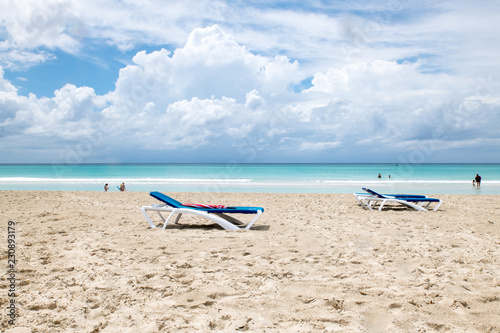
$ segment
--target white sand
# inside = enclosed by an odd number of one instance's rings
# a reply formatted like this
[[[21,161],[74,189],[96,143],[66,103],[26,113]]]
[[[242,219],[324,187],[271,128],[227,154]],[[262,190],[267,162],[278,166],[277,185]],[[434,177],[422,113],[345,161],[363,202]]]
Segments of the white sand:
[[[437,213],[395,209],[380,212],[363,210],[351,194],[166,193],[182,202],[262,206],[265,212],[250,231],[229,232],[201,217],[183,216],[179,225],[168,226],[167,230],[150,228],[138,208],[157,202],[148,193],[0,191],[0,215],[2,238],[1,266],[7,272],[7,223],[10,219],[16,222],[17,293],[16,302],[19,314],[15,326],[9,325],[6,308],[9,303],[7,274],[1,274],[0,280],[2,313],[0,330],[8,332],[149,332],[237,331],[266,332],[500,332],[500,196],[439,195],[445,201]]]

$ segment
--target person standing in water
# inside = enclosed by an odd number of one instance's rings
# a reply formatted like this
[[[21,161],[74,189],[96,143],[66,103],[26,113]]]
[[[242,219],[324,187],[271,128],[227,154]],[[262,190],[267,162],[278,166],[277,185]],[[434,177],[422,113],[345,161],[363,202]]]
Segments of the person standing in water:
[[[481,179],[481,175],[480,177],[477,173],[475,178],[476,184],[477,185],[475,186],[480,187]]]

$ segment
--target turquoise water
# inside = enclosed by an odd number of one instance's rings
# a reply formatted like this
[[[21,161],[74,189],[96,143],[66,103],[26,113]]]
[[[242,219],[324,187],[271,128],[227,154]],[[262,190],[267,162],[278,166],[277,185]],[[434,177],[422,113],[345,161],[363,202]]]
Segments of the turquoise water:
[[[28,164],[0,165],[0,190],[25,190],[102,191],[105,183],[109,184],[111,191],[117,191],[117,186],[124,181],[129,191],[154,191],[215,192],[266,192],[289,193],[348,193],[359,192],[362,187],[370,187],[378,191],[431,193],[490,194],[500,194],[500,164],[83,164],[79,165],[49,164]],[[480,189],[472,186],[472,180],[478,172],[483,180]],[[380,172],[381,178],[377,177]]]

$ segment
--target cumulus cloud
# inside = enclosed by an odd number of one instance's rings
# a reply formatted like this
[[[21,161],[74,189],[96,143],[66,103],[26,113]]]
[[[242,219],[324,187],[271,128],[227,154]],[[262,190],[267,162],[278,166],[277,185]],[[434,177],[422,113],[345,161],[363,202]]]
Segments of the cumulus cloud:
[[[47,47],[50,49],[59,48],[73,53],[79,46],[78,39],[70,34],[68,27],[74,26],[78,19],[70,10],[74,2],[59,0],[30,0],[26,1],[7,2],[3,8],[1,17],[4,22],[9,38],[6,44],[4,43],[3,48],[11,47],[22,50],[25,49],[35,49],[41,46]]]
[[[117,124],[128,123],[119,127],[129,128],[129,119],[134,119],[135,124],[149,124],[154,130],[140,135],[144,138],[150,137],[149,133],[157,133],[167,128],[171,129],[162,133],[161,140],[168,149],[183,147],[196,147],[207,144],[213,144],[219,140],[224,144],[231,143],[232,137],[242,137],[243,133],[251,133],[256,126],[267,121],[270,112],[264,107],[267,99],[276,96],[291,94],[290,85],[299,82],[298,62],[293,62],[282,56],[271,58],[254,55],[232,37],[216,26],[195,29],[182,48],[178,48],[172,53],[164,49],[148,54],[142,50],[133,59],[134,64],[121,69],[115,90],[106,97],[113,103],[102,112],[105,119],[112,120]]]
[[[232,37],[215,25],[194,30],[183,47],[171,52],[163,49],[152,53],[140,52],[133,58],[134,64],[125,67],[120,71],[115,90],[104,96],[96,95],[91,87],[78,87],[68,84],[55,92],[53,98],[27,98],[17,95],[17,90],[7,81],[2,78],[4,106],[10,105],[10,124],[26,135],[35,136],[42,142],[57,138],[67,144],[75,144],[99,129],[106,132],[108,149],[148,149],[153,141],[161,145],[154,148],[159,150],[194,149],[205,146],[218,146],[237,147],[242,145],[234,140],[243,140],[254,132],[259,125],[268,122],[270,110],[266,108],[266,99],[291,94],[290,84],[298,82],[298,63],[281,56],[270,58],[252,54]],[[8,144],[8,140],[4,140],[4,147]]]
[[[106,161],[107,156],[116,156],[119,161],[133,161],[138,156],[153,157],[160,161],[173,161],[170,156],[186,156],[185,152],[204,153],[247,162],[270,161],[278,162],[296,153],[310,161],[328,161],[331,156],[346,161],[360,155],[373,159],[390,149],[393,157],[420,146],[432,147],[433,152],[445,148],[454,150],[462,146],[493,145],[499,141],[496,125],[500,119],[497,111],[500,99],[499,89],[494,77],[470,78],[452,73],[427,71],[424,61],[402,61],[394,59],[364,59],[341,64],[335,63],[312,75],[310,88],[299,92],[294,88],[307,77],[298,61],[279,54],[265,55],[251,50],[217,24],[193,30],[179,47],[151,52],[141,51],[134,56],[131,63],[120,70],[114,90],[105,95],[97,95],[92,87],[80,87],[68,84],[55,91],[52,98],[20,95],[15,87],[0,73],[0,119],[1,151],[28,151],[34,161],[82,161]],[[88,142],[92,149],[82,150],[82,142]],[[80,150],[80,160],[73,158]]]
[[[316,100],[330,99],[330,103],[313,108],[311,119],[315,121],[316,133],[328,133],[348,146],[381,146],[393,150],[416,149],[418,142],[433,141],[435,151],[450,147],[449,142],[472,137],[482,140],[488,140],[491,136],[498,137],[490,126],[484,126],[485,119],[498,121],[499,115],[492,110],[499,105],[492,96],[498,97],[498,91],[490,91],[487,96],[478,96],[477,90],[488,91],[484,82],[449,75],[442,73],[431,74],[422,72],[419,63],[401,63],[377,60],[368,62],[353,63],[340,68],[332,68],[324,73],[319,73],[314,76],[311,87],[304,94],[320,93]]]
[[[291,62],[287,57],[277,56],[272,59],[253,54],[235,40],[233,36],[223,32],[218,25],[205,28],[195,29],[188,39],[184,47],[176,49],[172,54],[166,50],[156,51],[149,54],[144,51],[139,52],[133,59],[134,64],[122,69],[116,85],[116,94],[125,97],[124,91],[134,91],[128,100],[133,103],[140,100],[144,102],[149,98],[154,97],[159,107],[165,107],[172,102],[182,99],[190,99],[194,97],[205,99],[214,96],[219,98],[223,96],[235,98],[240,102],[244,100],[247,93],[255,89],[261,93],[269,94],[278,94],[287,92],[289,85],[299,81],[298,62]]]

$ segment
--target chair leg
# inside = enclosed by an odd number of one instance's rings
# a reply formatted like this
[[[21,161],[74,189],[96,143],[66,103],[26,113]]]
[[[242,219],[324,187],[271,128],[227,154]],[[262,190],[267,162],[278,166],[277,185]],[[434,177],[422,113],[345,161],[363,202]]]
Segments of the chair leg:
[[[250,228],[257,220],[261,215],[262,213],[262,211],[258,211],[258,212],[251,222],[245,227],[246,230],[250,229]]]
[[[224,219],[231,223],[235,224],[236,225],[243,225],[244,223],[237,219],[232,216],[227,215],[222,213],[216,213],[215,215],[219,216]]]
[[[163,224],[163,229],[165,229],[168,223],[172,217],[177,211],[176,209],[173,209],[171,213],[170,213],[168,217],[165,221],[164,226]],[[175,222],[176,223],[179,221],[177,220],[181,217],[178,216]]]
[[[163,222],[165,222],[165,218],[164,217],[161,213],[160,211],[157,211],[158,216],[159,215]]]
[[[156,227],[148,215],[146,211],[146,207],[141,207],[141,209],[140,209],[146,219],[148,223],[151,227],[152,228],[156,228]]]

